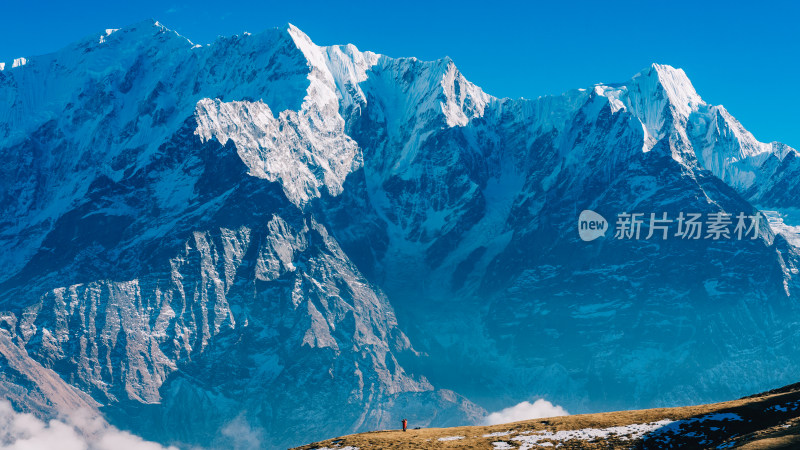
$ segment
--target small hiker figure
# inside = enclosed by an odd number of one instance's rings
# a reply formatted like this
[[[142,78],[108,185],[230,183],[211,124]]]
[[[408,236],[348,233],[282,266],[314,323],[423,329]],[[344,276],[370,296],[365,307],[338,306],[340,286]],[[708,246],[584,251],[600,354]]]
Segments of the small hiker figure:
[[[407,431],[407,421],[406,419],[402,419],[402,429],[404,432]]]

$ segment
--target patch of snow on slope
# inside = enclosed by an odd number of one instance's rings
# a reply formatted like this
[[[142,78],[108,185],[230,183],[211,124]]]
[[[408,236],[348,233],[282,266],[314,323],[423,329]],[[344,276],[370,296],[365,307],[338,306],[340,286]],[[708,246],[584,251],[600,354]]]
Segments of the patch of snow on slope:
[[[659,421],[642,424],[633,424],[624,426],[612,427],[601,429],[591,428],[587,428],[575,430],[564,430],[555,432],[547,431],[543,431],[533,432],[528,435],[515,437],[510,440],[523,443],[520,449],[529,449],[537,445],[544,441],[568,441],[573,439],[586,441],[598,439],[603,439],[614,438],[625,441],[639,439],[645,434],[673,423],[671,420],[664,419]]]
[[[800,408],[800,400],[797,401],[795,401],[769,407],[765,411],[771,412],[769,411],[783,412],[794,411]]]
[[[504,450],[512,449],[516,448],[507,443],[502,441],[497,441],[499,442],[494,442],[492,443],[493,447],[493,450]]]
[[[496,437],[505,436],[509,435],[513,433],[512,431],[505,431],[503,432],[495,432],[483,435],[483,437]]]
[[[311,449],[314,450],[360,450],[359,447],[347,446],[343,447],[326,447]]]
[[[683,420],[669,422],[662,427],[658,429],[652,434],[647,436],[647,440],[658,444],[664,446],[671,443],[672,438],[676,436],[691,436],[698,439],[700,443],[707,443],[711,441],[706,441],[707,436],[703,433],[698,431],[693,431],[689,432],[689,427],[694,424],[710,421],[715,422],[744,421],[739,415],[734,413],[710,413],[702,416]]]
[[[448,437],[443,437],[438,439],[438,441],[442,441],[444,442],[449,441],[453,441],[460,440],[465,438],[465,436],[450,436]]]

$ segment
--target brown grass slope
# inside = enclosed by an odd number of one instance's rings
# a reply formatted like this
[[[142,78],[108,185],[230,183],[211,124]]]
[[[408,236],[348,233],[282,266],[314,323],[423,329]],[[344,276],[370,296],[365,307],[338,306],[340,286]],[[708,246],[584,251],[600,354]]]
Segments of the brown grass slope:
[[[602,413],[538,419],[491,426],[473,426],[411,430],[404,432],[397,430],[376,431],[346,436],[298,447],[302,449],[357,447],[362,450],[373,449],[466,449],[521,448],[597,449],[702,449],[725,448],[754,449],[800,449],[800,383],[733,401],[704,405]],[[547,432],[589,429],[602,429],[655,422],[666,419],[674,422],[640,436],[609,433],[608,436],[594,439],[542,439],[535,445],[525,444],[518,439]],[[437,439],[463,435],[460,440],[444,441]],[[489,434],[509,432],[501,436],[484,436]]]

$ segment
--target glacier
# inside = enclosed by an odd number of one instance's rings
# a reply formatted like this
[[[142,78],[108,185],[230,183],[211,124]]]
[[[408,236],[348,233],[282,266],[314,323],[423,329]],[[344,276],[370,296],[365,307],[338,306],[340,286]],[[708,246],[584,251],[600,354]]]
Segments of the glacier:
[[[798,152],[783,143],[760,143],[722,106],[705,104],[683,70],[655,63],[623,83],[596,85],[535,99],[495,98],[467,80],[451,59],[392,58],[349,46],[319,46],[293,25],[196,44],[153,20],[103,31],[50,54],[21,59],[0,67],[0,232],[0,348],[3,391],[16,409],[48,419],[75,408],[94,411],[114,426],[168,446],[283,448],[350,432],[397,427],[402,417],[419,427],[480,423],[488,412],[542,396],[575,413],[716,401],[789,384],[798,370],[797,240],[792,228],[773,218],[790,217],[797,205]],[[612,217],[616,212],[770,212],[757,241],[580,241],[573,224],[584,208]]]

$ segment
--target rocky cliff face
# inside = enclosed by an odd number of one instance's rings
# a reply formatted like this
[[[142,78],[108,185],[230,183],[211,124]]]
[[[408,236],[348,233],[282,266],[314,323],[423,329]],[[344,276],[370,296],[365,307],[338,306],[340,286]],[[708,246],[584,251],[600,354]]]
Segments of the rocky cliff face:
[[[448,126],[447,87],[438,96],[443,113],[423,127],[411,112],[393,126],[388,118],[396,110],[386,106],[382,70],[362,84],[368,99],[360,115],[349,119],[349,132],[364,150],[363,184],[354,176],[354,187],[330,202],[337,205],[369,205],[374,213],[361,215],[359,224],[332,222],[338,240],[351,254],[362,256],[360,236],[368,232],[370,242],[380,242],[360,265],[371,268],[391,299],[413,342],[432,356],[421,361],[432,382],[450,386],[493,410],[536,394],[556,399],[576,411],[683,404],[738,395],[792,379],[785,368],[795,366],[792,345],[797,340],[795,289],[796,249],[787,242],[795,237],[785,226],[776,237],[763,219],[757,240],[685,240],[675,236],[677,225],[672,222],[668,239],[646,240],[648,224],[638,240],[604,239],[590,243],[581,242],[576,231],[578,213],[586,208],[600,212],[613,223],[618,213],[668,214],[673,220],[681,213],[756,213],[756,204],[780,209],[788,203],[764,201],[764,192],[780,191],[773,183],[797,153],[783,144],[761,144],[721,107],[705,104],[681,70],[655,64],[621,85],[601,85],[534,100],[483,99],[481,92],[469,83],[456,89],[478,113],[462,126]],[[393,75],[398,92],[415,83],[413,78]],[[401,111],[425,110],[423,101]],[[794,198],[790,191],[781,191],[784,199]],[[474,374],[468,379],[459,375],[466,370]]]
[[[477,422],[490,409],[543,394],[577,412],[715,400],[787,383],[797,370],[796,251],[790,226],[772,229],[763,220],[758,239],[738,240],[578,240],[576,224],[579,211],[592,208],[610,220],[620,212],[755,214],[758,207],[780,212],[794,206],[793,176],[797,152],[781,143],[760,143],[721,107],[705,104],[681,70],[656,64],[619,85],[600,85],[534,100],[495,99],[465,79],[451,60],[394,59],[346,46],[319,47],[293,26],[196,45],[156,23],[148,22],[96,36],[0,72],[0,238],[0,297],[9,344],[99,404],[113,424],[161,442],[211,446],[284,446],[349,432],[396,426],[402,416],[421,426]]]

